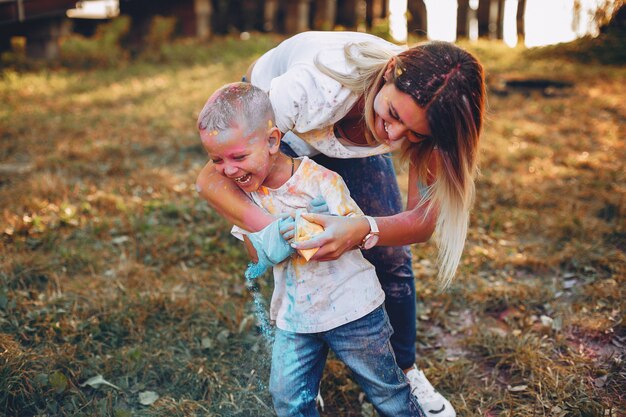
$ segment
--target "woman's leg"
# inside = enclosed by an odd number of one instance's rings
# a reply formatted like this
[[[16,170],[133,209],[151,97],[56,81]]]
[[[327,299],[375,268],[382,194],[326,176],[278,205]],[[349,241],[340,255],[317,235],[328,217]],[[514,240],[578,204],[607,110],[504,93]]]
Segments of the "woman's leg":
[[[299,334],[276,329],[273,349],[269,388],[277,416],[302,417],[319,417],[316,407],[316,399],[328,351],[328,345],[316,334]]]
[[[351,369],[355,378],[381,417],[424,417],[424,414],[416,399],[411,393],[411,389],[405,376],[396,363],[395,358],[390,342],[392,330],[383,306],[380,306],[372,312],[359,319],[324,333],[325,340],[338,357]]]
[[[387,247],[376,247],[362,253],[375,266],[378,277],[386,296],[385,305],[394,333],[390,339],[398,365],[402,369],[410,368],[415,363],[416,317],[416,305],[414,277],[411,262],[411,254],[408,246]],[[403,211],[401,197],[391,157],[387,155],[382,155],[365,158],[349,159],[335,159],[321,155],[312,158],[318,163],[340,174],[347,186],[353,198],[365,214],[372,216],[388,216]]]

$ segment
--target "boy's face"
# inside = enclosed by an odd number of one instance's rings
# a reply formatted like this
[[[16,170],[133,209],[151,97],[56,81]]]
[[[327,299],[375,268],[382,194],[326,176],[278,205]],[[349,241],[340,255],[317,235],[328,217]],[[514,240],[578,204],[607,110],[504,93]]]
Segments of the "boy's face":
[[[245,127],[237,127],[221,131],[200,131],[200,136],[203,144],[218,173],[232,180],[243,190],[247,192],[254,192],[267,182],[279,145],[272,140],[272,135],[275,128],[270,129],[262,128],[252,132],[244,133]]]

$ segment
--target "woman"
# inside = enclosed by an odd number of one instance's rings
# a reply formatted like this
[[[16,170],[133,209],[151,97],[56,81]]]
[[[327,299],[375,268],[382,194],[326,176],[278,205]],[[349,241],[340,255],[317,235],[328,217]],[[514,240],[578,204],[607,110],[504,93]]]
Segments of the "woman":
[[[300,244],[300,249],[322,246],[313,259],[322,260],[334,259],[356,246],[367,248],[363,254],[374,266],[386,296],[385,304],[394,332],[391,342],[399,366],[404,370],[424,410],[432,416],[454,416],[455,412],[449,402],[434,390],[423,374],[414,366],[416,329],[414,278],[407,244],[427,241],[434,232],[439,249],[439,277],[442,288],[449,284],[458,266],[466,235],[470,207],[473,199],[477,149],[484,111],[484,79],[482,66],[471,54],[447,42],[432,42],[405,49],[368,34],[349,32],[305,32],[288,39],[259,58],[248,71],[248,80],[269,93],[278,127],[284,134],[282,151],[292,156],[309,156],[342,176],[355,200],[366,214],[375,217],[373,222],[365,218],[342,218],[311,214],[307,218],[324,226],[325,231],[313,240]],[[228,220],[248,230],[258,231],[274,220],[251,203],[235,185],[216,176],[210,162],[198,176],[197,189],[203,198]],[[398,186],[390,157],[384,154],[400,149],[409,161],[409,184],[407,209],[402,211]],[[244,176],[246,172],[236,172],[233,178]]]

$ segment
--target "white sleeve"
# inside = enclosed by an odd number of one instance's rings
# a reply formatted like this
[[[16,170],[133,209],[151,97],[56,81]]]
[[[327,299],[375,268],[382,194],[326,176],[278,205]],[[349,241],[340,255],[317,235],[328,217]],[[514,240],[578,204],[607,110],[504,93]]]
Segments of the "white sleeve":
[[[356,95],[335,80],[322,73],[318,69],[308,65],[298,65],[281,75],[272,79],[270,83],[269,96],[275,113],[277,126],[283,133],[292,130],[299,132],[307,132],[311,130],[332,125],[342,118],[356,101]]]

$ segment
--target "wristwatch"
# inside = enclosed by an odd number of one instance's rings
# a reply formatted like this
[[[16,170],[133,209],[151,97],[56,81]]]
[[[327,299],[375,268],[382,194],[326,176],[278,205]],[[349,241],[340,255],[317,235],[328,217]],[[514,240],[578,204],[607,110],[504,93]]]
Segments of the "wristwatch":
[[[358,248],[367,250],[375,246],[379,239],[379,230],[376,222],[374,218],[370,216],[363,216],[368,222],[370,226],[370,230],[368,234],[364,237]]]

